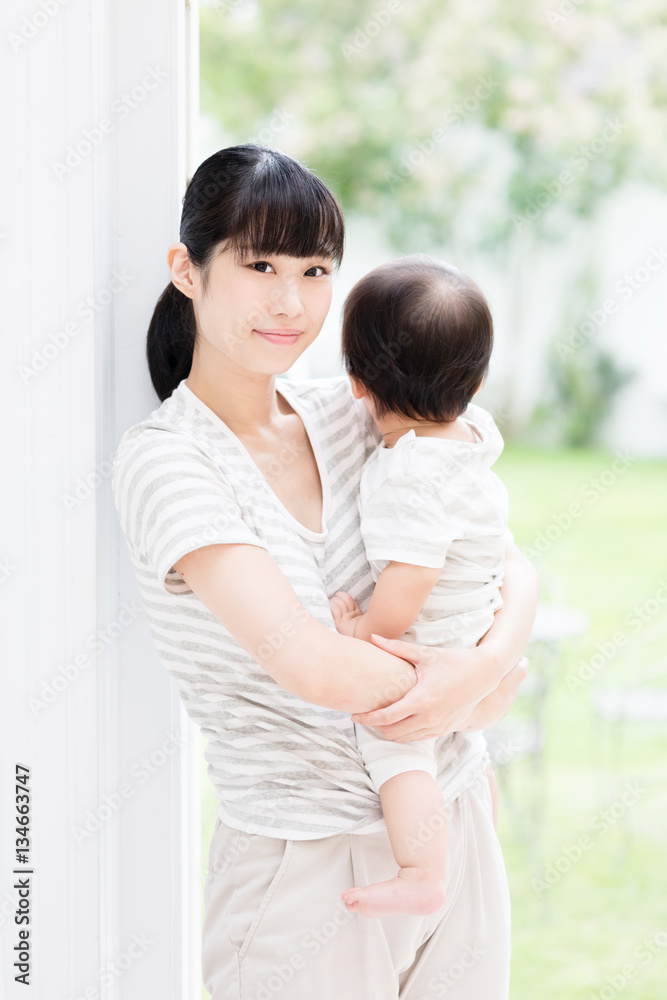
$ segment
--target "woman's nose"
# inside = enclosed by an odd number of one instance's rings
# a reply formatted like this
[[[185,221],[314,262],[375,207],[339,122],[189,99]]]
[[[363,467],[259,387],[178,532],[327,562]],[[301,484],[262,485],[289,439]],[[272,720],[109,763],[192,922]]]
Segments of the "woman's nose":
[[[296,284],[292,282],[285,282],[278,288],[274,290],[271,297],[272,301],[270,311],[272,315],[284,314],[290,316],[297,316],[304,312],[303,305]]]

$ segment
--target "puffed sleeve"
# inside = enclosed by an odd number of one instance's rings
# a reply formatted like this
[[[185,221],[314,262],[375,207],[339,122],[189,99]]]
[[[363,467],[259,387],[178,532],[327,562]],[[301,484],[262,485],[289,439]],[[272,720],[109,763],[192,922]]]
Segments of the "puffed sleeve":
[[[121,440],[114,459],[112,482],[114,500],[122,529],[131,552],[154,574],[159,586],[169,593],[187,594],[193,592],[173,567],[183,555],[200,547],[218,543],[243,543],[268,547],[245,522],[237,495],[217,463],[189,436],[167,429],[144,427],[137,433],[128,432]]]
[[[384,560],[404,562],[415,565],[437,568],[444,566],[449,546],[456,536],[456,530],[448,518],[443,500],[436,491],[423,482],[399,477],[389,477],[360,505],[361,519],[361,531],[368,559],[372,561]]]

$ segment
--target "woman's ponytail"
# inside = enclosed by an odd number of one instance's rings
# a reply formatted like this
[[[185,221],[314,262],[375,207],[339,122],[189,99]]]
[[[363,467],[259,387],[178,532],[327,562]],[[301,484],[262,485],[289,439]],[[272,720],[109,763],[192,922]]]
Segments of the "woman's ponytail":
[[[196,329],[193,302],[170,282],[158,300],[150,322],[147,338],[147,359],[152,383],[161,402],[169,397],[182,379],[187,377],[191,369],[194,349]]]

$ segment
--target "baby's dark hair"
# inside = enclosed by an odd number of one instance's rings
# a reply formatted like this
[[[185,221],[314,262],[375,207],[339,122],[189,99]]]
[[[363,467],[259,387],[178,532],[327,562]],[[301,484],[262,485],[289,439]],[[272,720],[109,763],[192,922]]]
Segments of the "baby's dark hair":
[[[342,353],[347,372],[361,383],[374,401],[378,416],[393,412],[412,418],[449,422],[463,413],[487,372],[493,343],[493,322],[487,301],[474,281],[456,268],[425,254],[416,254],[388,262],[375,268],[354,285],[343,306]]]

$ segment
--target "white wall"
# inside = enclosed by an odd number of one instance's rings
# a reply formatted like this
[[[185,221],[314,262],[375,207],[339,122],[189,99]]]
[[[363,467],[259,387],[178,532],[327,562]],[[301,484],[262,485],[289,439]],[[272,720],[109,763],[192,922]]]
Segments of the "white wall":
[[[3,6],[1,31],[3,136],[0,259],[4,280],[0,416],[3,432],[3,524],[0,581],[3,648],[0,711],[0,907],[2,978],[6,998],[30,996],[33,1000],[191,998],[200,997],[199,741],[152,646],[113,506],[110,484],[111,458],[121,433],[156,404],[144,360],[146,321],[166,278],[165,250],[176,234],[187,170],[188,132],[196,105],[196,63],[187,24],[196,24],[196,7],[171,0],[11,1]],[[29,765],[31,798],[30,851],[30,878],[30,990],[15,981],[13,946],[19,942],[12,868],[15,857],[14,763]]]
[[[640,188],[633,188],[621,193],[612,203],[606,216],[600,221],[598,242],[605,293],[617,302],[618,308],[600,334],[604,342],[623,366],[635,372],[636,376],[623,391],[606,429],[605,438],[612,446],[627,448],[638,456],[667,456],[667,194]]]

